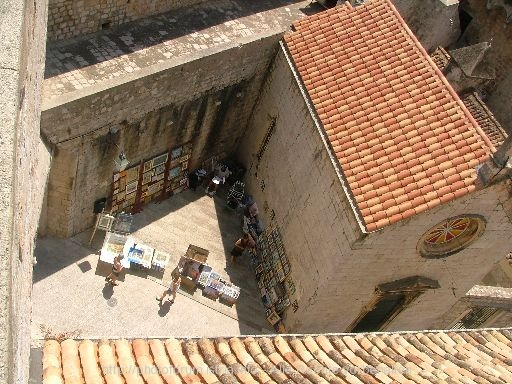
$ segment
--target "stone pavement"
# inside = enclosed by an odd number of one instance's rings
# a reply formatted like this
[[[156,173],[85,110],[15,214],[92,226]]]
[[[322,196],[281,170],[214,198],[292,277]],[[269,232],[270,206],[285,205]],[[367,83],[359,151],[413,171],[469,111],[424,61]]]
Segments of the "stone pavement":
[[[57,96],[95,86],[108,79],[120,78],[163,62],[178,63],[191,60],[241,44],[284,32],[289,29],[292,22],[305,16],[305,14],[319,11],[320,7],[310,5],[311,1],[283,0],[219,0],[200,6],[192,7],[129,23],[122,26],[86,37],[50,44],[47,48],[43,101]]]
[[[241,287],[241,297],[233,308],[202,296],[200,289],[192,294],[181,289],[174,304],[165,303],[160,307],[154,297],[162,292],[163,287],[155,281],[154,273],[147,274],[135,269],[130,269],[115,288],[105,284],[104,277],[109,273],[110,265],[99,261],[98,253],[105,233],[99,230],[90,248],[87,244],[92,232],[88,231],[69,239],[59,239],[50,237],[38,239],[36,249],[37,264],[34,268],[32,339],[39,339],[48,336],[58,337],[63,336],[98,338],[107,337],[119,337],[132,338],[138,337],[199,336],[227,336],[268,333],[270,326],[266,321],[255,279],[247,258],[233,268],[227,259],[234,240],[240,235],[240,214],[227,209],[221,196],[211,198],[204,195],[204,189],[195,191],[187,190],[160,203],[147,205],[143,211],[135,216],[133,237],[148,245],[171,254],[175,263],[191,243],[211,251],[206,262],[224,277]]]

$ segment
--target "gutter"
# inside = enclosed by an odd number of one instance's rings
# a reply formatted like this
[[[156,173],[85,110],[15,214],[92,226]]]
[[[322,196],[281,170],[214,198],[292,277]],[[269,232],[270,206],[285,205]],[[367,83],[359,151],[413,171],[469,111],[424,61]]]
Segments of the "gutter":
[[[328,153],[337,175],[349,203],[354,214],[356,220],[362,233],[366,234],[378,231],[378,230],[370,232],[367,229],[356,202],[352,194],[338,159],[334,156],[333,151],[326,136],[326,133],[313,105],[311,100],[299,75],[282,39],[279,43],[281,47],[289,66],[298,85],[304,100],[324,145]]]

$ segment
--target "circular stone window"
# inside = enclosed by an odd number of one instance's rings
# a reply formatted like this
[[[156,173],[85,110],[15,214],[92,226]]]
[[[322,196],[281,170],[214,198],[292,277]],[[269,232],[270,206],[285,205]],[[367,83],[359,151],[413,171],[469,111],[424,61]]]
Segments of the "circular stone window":
[[[463,215],[450,218],[438,224],[425,233],[420,240],[417,247],[420,255],[426,258],[442,258],[453,254],[463,249],[469,245],[474,241],[481,236],[485,228],[485,221],[481,216],[473,215]]]

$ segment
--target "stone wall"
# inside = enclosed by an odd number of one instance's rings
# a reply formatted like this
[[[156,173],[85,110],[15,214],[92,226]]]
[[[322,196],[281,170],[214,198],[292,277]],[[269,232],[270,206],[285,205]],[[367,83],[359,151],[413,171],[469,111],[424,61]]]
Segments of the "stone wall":
[[[2,267],[0,271],[0,383],[28,383],[29,361],[33,249],[49,165],[49,154],[39,136],[40,98],[43,73],[45,46],[47,1],[7,1],[0,2],[0,38],[3,48],[0,53],[0,73],[2,80],[0,87],[0,142],[2,149],[0,153],[0,173],[2,185],[0,189],[0,202],[2,213],[0,220],[0,263]]]
[[[230,153],[235,149],[238,139],[244,131],[270,61],[275,52],[279,34],[188,62],[173,66],[171,61],[163,64],[169,67],[163,70],[158,66],[152,67],[153,73],[124,80],[119,84],[109,87],[106,82],[97,88],[87,89],[88,94],[80,93],[74,101],[65,102],[69,95],[58,100],[51,100],[42,114],[41,128],[57,148],[53,162],[48,191],[47,233],[63,236],[70,236],[93,225],[94,217],[92,209],[94,200],[108,195],[114,165],[113,160],[122,148],[132,164],[153,156],[167,149],[192,141],[193,146],[192,169],[199,165],[203,160],[213,155]]]
[[[263,219],[268,224],[271,220],[271,210],[275,213],[274,221],[279,225],[292,269],[292,277],[296,282],[299,308],[295,313],[289,309],[286,313],[285,323],[289,332],[325,332],[344,331],[360,313],[363,307],[372,300],[375,288],[379,284],[418,275],[439,281],[441,288],[426,292],[417,299],[391,323],[388,329],[426,329],[447,310],[500,259],[508,252],[507,234],[512,228],[502,208],[501,200],[508,199],[508,186],[495,186],[387,227],[381,231],[363,236],[324,144],[285,59],[281,52],[265,85],[247,133],[238,150],[240,160],[248,167],[247,188],[259,204]],[[481,214],[487,219],[487,228],[483,236],[469,247],[453,256],[439,260],[428,260],[420,257],[416,250],[418,240],[432,226],[451,216],[465,213]],[[273,116],[277,117],[274,132],[259,163],[256,155]]]
[[[391,0],[412,31],[416,36],[426,50],[430,52],[439,46],[445,47],[453,43],[459,38],[460,30],[458,11],[459,0]]]
[[[391,281],[411,275],[421,275],[438,281],[441,287],[424,293],[410,305],[410,309],[401,313],[387,329],[391,330],[406,329],[429,329],[461,297],[475,284],[479,282],[509,251],[510,246],[507,237],[512,229],[512,217],[507,216],[503,203],[510,202],[510,185],[502,184],[488,187],[480,191],[474,192],[398,223],[368,237],[364,242],[361,248],[368,248],[381,255],[376,262],[372,262],[369,271],[382,270],[379,277],[384,281]],[[429,229],[447,218],[463,214],[475,214],[483,216],[486,221],[486,229],[481,237],[462,251],[442,259],[425,259],[418,256],[416,249],[419,238]],[[369,295],[373,288],[367,285],[366,291]],[[391,268],[386,269],[386,265],[396,265],[395,269]],[[362,249],[363,255],[367,252]]]
[[[204,0],[49,0],[48,15],[48,40],[53,41],[67,39],[85,34],[92,33],[117,26],[127,22],[169,11],[179,8],[191,6],[206,1]]]
[[[319,289],[325,279],[330,280],[332,268],[343,260],[349,249],[348,245],[357,240],[358,226],[335,173],[320,136],[316,130],[304,100],[290,71],[284,55],[280,52],[266,81],[246,134],[238,149],[239,160],[247,167],[247,188],[258,203],[263,221],[269,224],[271,211],[275,212],[275,221],[280,227],[284,245],[292,268],[291,276],[296,285],[299,308],[295,314],[288,308],[286,322],[288,332],[319,330],[326,324],[316,310],[320,308],[314,301],[325,293]],[[272,118],[277,118],[274,132],[259,163],[256,156]],[[340,246],[334,253],[332,247]],[[266,186],[262,192],[261,182]]]
[[[496,72],[496,80],[486,83],[486,86],[479,89],[484,96],[487,106],[491,109],[495,116],[509,134],[512,132],[512,111],[510,107],[510,101],[512,97],[512,73],[510,70],[510,63],[512,60],[512,47],[510,43],[512,36],[512,25],[506,22],[506,14],[503,8],[498,7],[490,9],[486,6],[487,1],[475,0],[468,0],[468,5],[464,8],[473,18],[457,46],[464,46],[484,42],[490,43],[491,47],[486,54],[488,56],[487,61],[492,64]]]

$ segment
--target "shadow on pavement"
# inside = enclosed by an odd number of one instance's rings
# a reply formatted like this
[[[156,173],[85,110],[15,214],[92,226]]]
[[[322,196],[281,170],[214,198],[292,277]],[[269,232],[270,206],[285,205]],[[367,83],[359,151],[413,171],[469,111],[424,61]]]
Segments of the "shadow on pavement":
[[[172,304],[170,301],[166,300],[163,303],[159,304],[159,306],[158,315],[161,317],[165,317],[169,312],[172,305]]]
[[[112,298],[114,292],[114,288],[111,284],[106,282],[104,287],[102,290],[103,297],[107,300],[111,299],[111,296]]]

